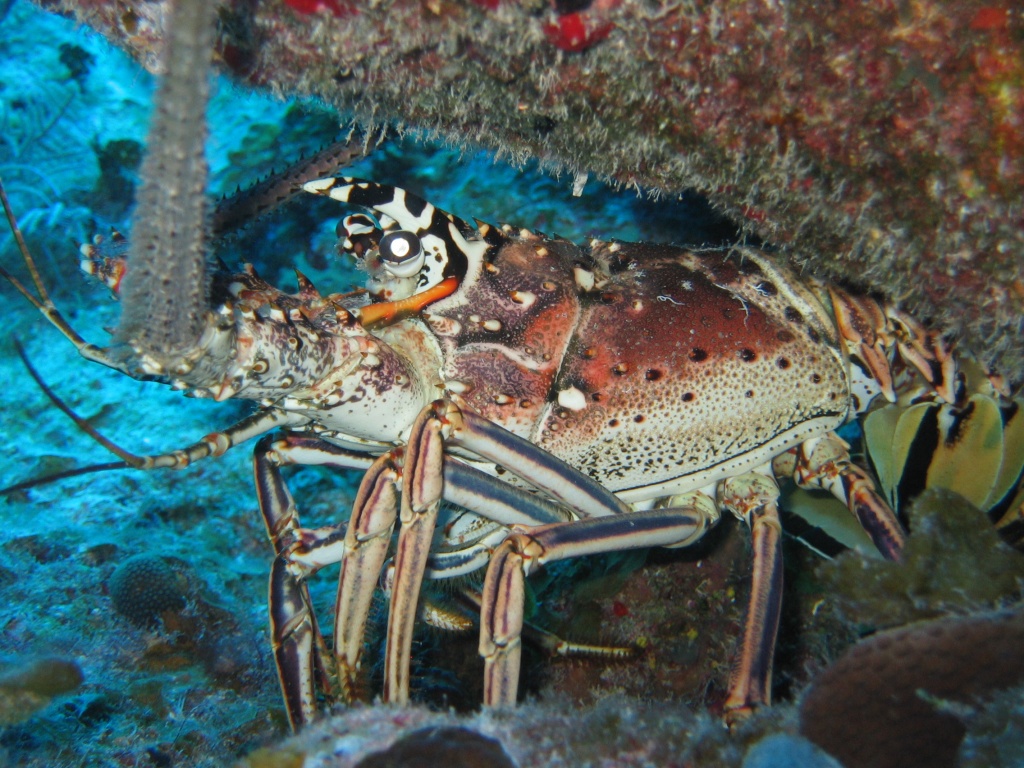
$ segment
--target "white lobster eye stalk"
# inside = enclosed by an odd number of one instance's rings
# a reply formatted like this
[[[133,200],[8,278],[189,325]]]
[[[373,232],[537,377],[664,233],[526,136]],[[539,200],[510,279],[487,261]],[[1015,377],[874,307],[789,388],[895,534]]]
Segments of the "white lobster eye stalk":
[[[401,230],[388,233],[380,239],[379,252],[385,269],[396,278],[407,278],[415,276],[419,273],[425,262],[426,255],[422,248],[419,238],[412,232]]]

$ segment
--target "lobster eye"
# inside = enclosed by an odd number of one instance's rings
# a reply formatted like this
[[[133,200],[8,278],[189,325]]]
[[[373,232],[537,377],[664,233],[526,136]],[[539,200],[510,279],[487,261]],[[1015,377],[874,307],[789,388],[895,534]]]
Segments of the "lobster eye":
[[[382,260],[387,271],[396,277],[401,278],[412,277],[419,272],[425,261],[425,256],[418,238],[410,231],[396,231],[387,234],[381,238],[378,248]]]

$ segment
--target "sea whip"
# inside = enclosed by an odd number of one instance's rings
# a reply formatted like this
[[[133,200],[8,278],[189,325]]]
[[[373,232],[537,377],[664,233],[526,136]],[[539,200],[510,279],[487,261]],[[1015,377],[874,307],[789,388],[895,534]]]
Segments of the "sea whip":
[[[208,288],[206,242],[207,208],[206,192],[207,168],[204,152],[206,132],[206,108],[209,96],[209,69],[215,37],[217,4],[203,0],[175,0],[164,55],[164,74],[156,99],[157,105],[148,137],[148,151],[142,167],[142,184],[133,221],[129,265],[122,291],[123,313],[115,338],[130,345],[153,373],[184,371],[192,367],[202,333],[207,326]]]

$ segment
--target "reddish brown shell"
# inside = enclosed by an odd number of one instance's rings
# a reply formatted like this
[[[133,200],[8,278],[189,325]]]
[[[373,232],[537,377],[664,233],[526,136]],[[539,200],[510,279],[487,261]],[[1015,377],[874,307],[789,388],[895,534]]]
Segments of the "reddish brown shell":
[[[453,297],[430,307],[431,321],[445,351],[444,379],[467,406],[575,465],[614,491],[655,487],[685,477],[687,487],[761,464],[793,443],[841,424],[848,414],[849,396],[846,368],[832,322],[819,301],[790,274],[756,252],[742,249],[695,252],[674,246],[595,242],[589,252],[567,241],[524,234],[501,247],[475,280]]]

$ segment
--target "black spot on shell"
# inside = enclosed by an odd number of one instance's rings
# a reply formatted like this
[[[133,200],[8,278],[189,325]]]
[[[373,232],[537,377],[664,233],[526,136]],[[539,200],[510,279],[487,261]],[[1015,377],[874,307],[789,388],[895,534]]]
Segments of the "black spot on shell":
[[[657,369],[648,369],[645,373],[645,379],[649,381],[656,381],[663,377],[663,372]]]
[[[695,396],[693,392],[688,392],[682,395],[682,400],[685,402],[690,402],[694,400]]]
[[[793,334],[787,330],[780,330],[776,335],[778,340],[783,343],[788,343],[793,342],[795,338]]]
[[[818,373],[813,373],[810,378],[812,383],[817,384],[821,383],[822,378]]]
[[[619,426],[619,420],[614,418],[609,420],[608,425],[610,427],[615,427]]]
[[[802,323],[804,319],[800,312],[791,306],[787,306],[784,311],[784,314],[787,320],[794,323]]]
[[[646,418],[642,415],[636,415],[633,420],[636,423],[643,423],[645,419]]]
[[[755,286],[759,293],[769,296],[774,296],[779,292],[773,282],[767,281],[762,281]]]
[[[820,336],[817,331],[813,328],[808,328],[808,337],[812,343],[816,344],[820,342]]]
[[[741,360],[745,362],[753,362],[757,360],[757,355],[755,351],[748,348],[742,348],[738,353]]]
[[[693,348],[689,354],[689,360],[696,362],[702,362],[708,358],[708,352],[701,348]]]
[[[789,368],[791,364],[787,358],[781,357],[776,360],[777,365],[781,370],[785,370]]]

